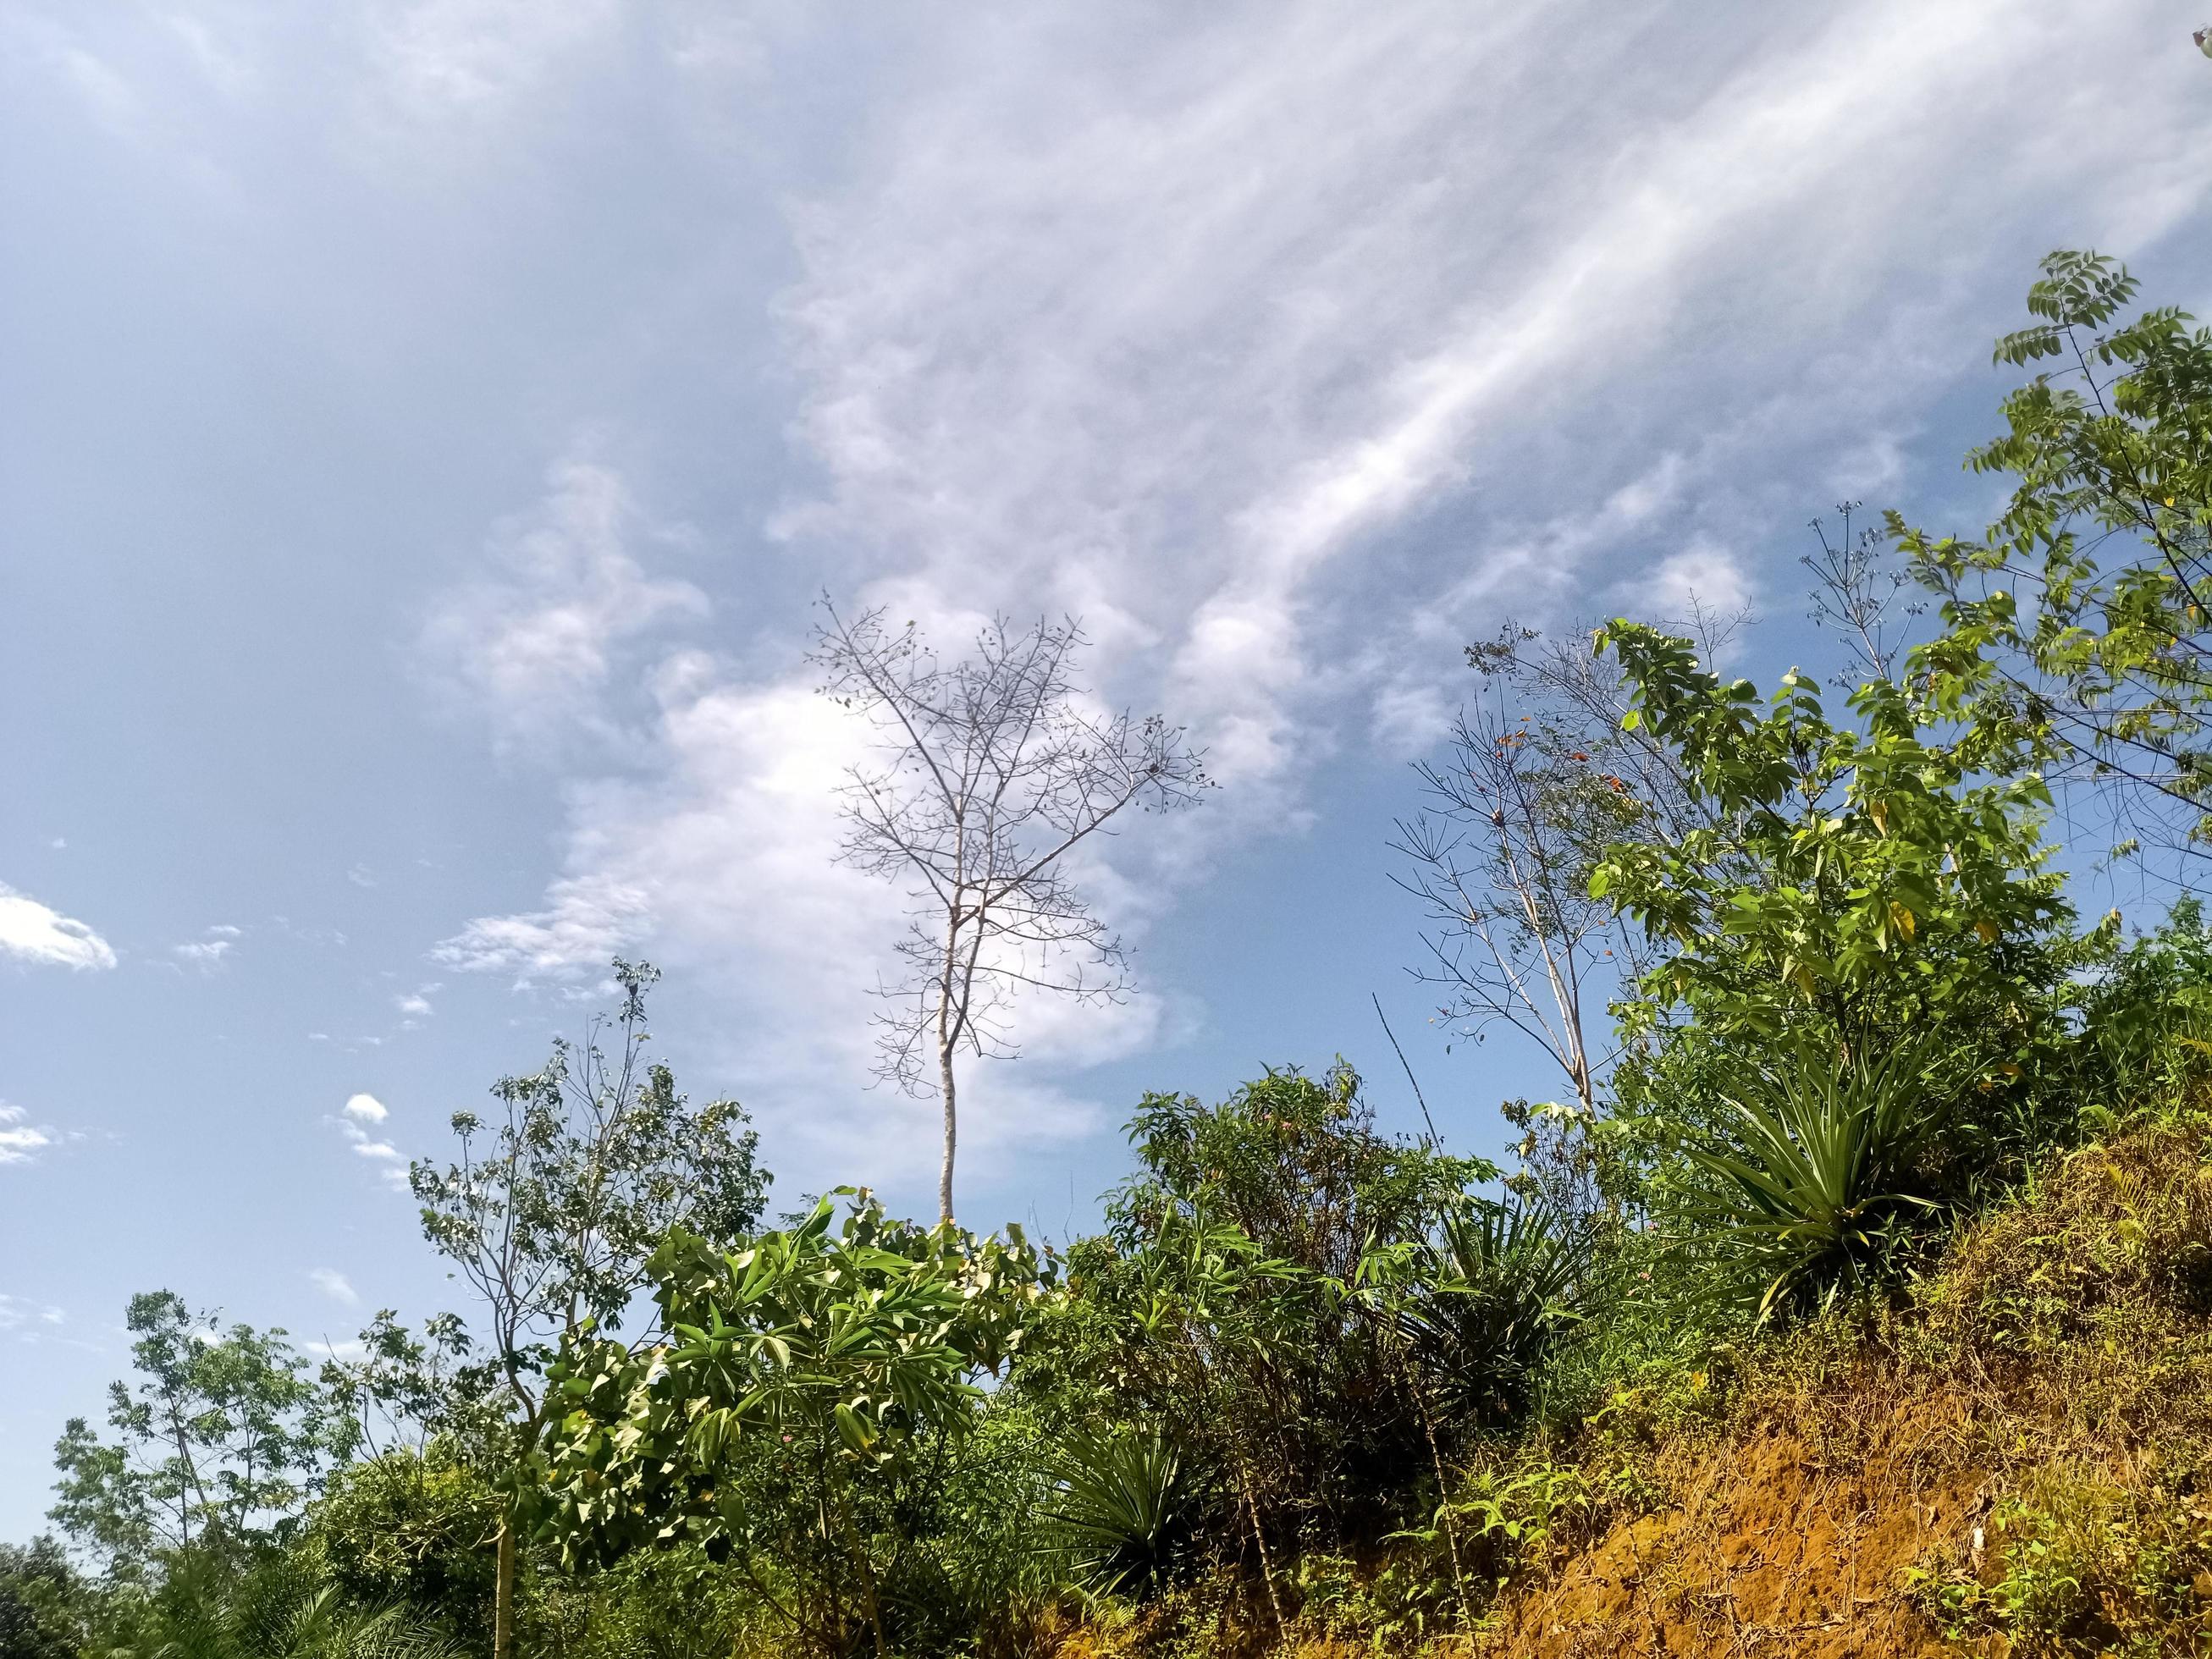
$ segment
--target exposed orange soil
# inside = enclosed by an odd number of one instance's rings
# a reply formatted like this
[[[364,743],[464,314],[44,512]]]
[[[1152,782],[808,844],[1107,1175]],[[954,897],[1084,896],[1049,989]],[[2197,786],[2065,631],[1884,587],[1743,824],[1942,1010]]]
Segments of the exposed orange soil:
[[[1681,1506],[1620,1525],[1565,1563],[1552,1583],[1509,1599],[1488,1643],[1492,1652],[1574,1658],[1599,1655],[1802,1656],[1811,1659],[1955,1653],[1903,1592],[1899,1576],[1941,1541],[1966,1534],[1985,1504],[1981,1471],[1951,1468],[1908,1413],[1883,1437],[1887,1446],[1858,1467],[1836,1467],[1792,1436],[1778,1434],[1717,1452],[1690,1478]]]

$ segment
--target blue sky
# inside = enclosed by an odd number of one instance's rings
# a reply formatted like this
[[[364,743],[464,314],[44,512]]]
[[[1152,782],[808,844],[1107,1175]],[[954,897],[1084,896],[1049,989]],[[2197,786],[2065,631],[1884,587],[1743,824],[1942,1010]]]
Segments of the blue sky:
[[[857,741],[801,662],[814,592],[890,606],[951,637],[993,608],[1082,613],[1102,695],[1188,722],[1224,786],[1201,811],[1116,842],[1091,880],[1139,950],[1140,996],[1111,1012],[1024,1010],[1027,1055],[975,1079],[962,1209],[1066,1231],[1123,1168],[1117,1123],[1146,1087],[1218,1094],[1264,1063],[1354,1058],[1393,1124],[1413,1113],[1367,1000],[1382,994],[1449,1134],[1490,1148],[1498,1097],[1557,1085],[1503,1043],[1445,1054],[1403,969],[1419,947],[1382,843],[1468,681],[1459,647],[1499,623],[1748,601],[1768,619],[1743,648],[1749,672],[1820,655],[1798,620],[1804,520],[1847,495],[1971,529],[1990,502],[1956,467],[2003,386],[1987,358],[2045,249],[2091,243],[2128,258],[2158,299],[2212,305],[2212,74],[2171,3],[1517,4],[879,6],[359,0],[291,8],[209,0],[0,0],[0,1538],[37,1529],[53,1434],[124,1367],[123,1301],[156,1285],[308,1340],[344,1340],[380,1305],[421,1316],[450,1298],[392,1172],[444,1147],[446,1117],[582,1018],[617,951],[663,964],[659,1042],[690,1090],[749,1105],[784,1194],[858,1179],[928,1207],[931,1109],[868,1088],[867,988],[896,931],[899,896],[830,863],[831,787]]]

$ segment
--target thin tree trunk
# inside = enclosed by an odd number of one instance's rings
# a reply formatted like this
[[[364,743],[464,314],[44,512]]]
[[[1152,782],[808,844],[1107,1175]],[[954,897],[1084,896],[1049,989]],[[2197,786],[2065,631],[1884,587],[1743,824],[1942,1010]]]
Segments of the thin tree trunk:
[[[944,1127],[943,1156],[939,1185],[940,1223],[948,1225],[953,1222],[953,1179],[957,1139],[956,1095],[953,1059],[961,1030],[952,1018],[955,973],[958,960],[960,911],[956,897],[947,925],[936,1012],[936,1032]],[[964,1020],[965,1002],[961,1011]]]
[[[496,1565],[493,1659],[514,1659],[514,1608],[516,1569],[515,1543],[510,1522],[502,1516],[496,1540]]]
[[[957,1139],[954,1067],[951,1044],[939,1044],[939,1066],[944,1129],[943,1152],[939,1187],[940,1221],[950,1224],[953,1220],[953,1179]]]

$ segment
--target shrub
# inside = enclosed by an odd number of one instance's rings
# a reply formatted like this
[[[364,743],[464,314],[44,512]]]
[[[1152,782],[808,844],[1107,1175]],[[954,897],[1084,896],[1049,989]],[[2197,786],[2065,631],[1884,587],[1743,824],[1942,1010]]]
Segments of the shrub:
[[[1348,1066],[1317,1077],[1274,1071],[1214,1107],[1186,1097],[1147,1096],[1129,1128],[1141,1168],[1109,1201],[1107,1234],[1070,1250],[1068,1297],[1042,1321],[1013,1376],[1013,1388],[1071,1430],[1103,1434],[1114,1422],[1173,1423],[1182,1451],[1227,1487],[1231,1501],[1213,1512],[1214,1543],[1258,1568],[1271,1547],[1379,1537],[1436,1477],[1438,1404],[1452,1391],[1490,1403],[1518,1401],[1522,1381],[1507,1371],[1530,1360],[1548,1328],[1533,1211],[1470,1212],[1469,1185],[1496,1175],[1494,1166],[1377,1133]],[[1449,1419],[1446,1435],[1475,1431],[1476,1421]],[[1453,1248],[1464,1252],[1474,1281],[1454,1266]]]
[[[1057,1532],[1056,1543],[1067,1555],[1076,1582],[1090,1593],[1147,1595],[1166,1587],[1191,1564],[1194,1535],[1205,1504],[1204,1486],[1183,1454],[1161,1427],[1154,1426],[1073,1437],[1048,1466],[1053,1489],[1041,1512]]]
[[[1692,1245],[1713,1263],[1712,1294],[1749,1299],[1761,1321],[1778,1311],[1822,1304],[1884,1273],[1903,1237],[1938,1208],[1922,1152],[1945,1118],[1941,1109],[1951,1096],[1943,1063],[1915,1042],[1875,1053],[1863,1043],[1844,1056],[1802,1037],[1718,1096],[1726,1111],[1723,1133],[1690,1131],[1682,1151],[1705,1181],[1688,1189],[1677,1209]]]

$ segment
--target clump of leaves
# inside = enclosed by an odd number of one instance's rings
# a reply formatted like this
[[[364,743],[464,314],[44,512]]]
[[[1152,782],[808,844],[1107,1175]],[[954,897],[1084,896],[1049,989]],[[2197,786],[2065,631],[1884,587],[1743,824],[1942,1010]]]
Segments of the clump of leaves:
[[[1824,1304],[1882,1274],[1904,1237],[1939,1208],[1928,1191],[1922,1152],[1942,1123],[1952,1087],[1942,1061],[1915,1043],[1872,1054],[1864,1044],[1840,1056],[1815,1038],[1800,1037],[1720,1093],[1723,1113],[1715,1128],[1687,1132],[1681,1151],[1704,1180],[1686,1190],[1678,1214],[1692,1245],[1715,1259],[1717,1293],[1751,1299],[1761,1321],[1779,1311]]]
[[[532,1460],[538,1536],[572,1564],[612,1561],[635,1548],[696,1541],[712,1561],[735,1563],[801,1650],[841,1655],[867,1641],[881,1654],[906,1650],[897,1626],[906,1588],[928,1573],[916,1543],[947,1475],[949,1453],[977,1425],[984,1397],[976,1379],[1005,1365],[1055,1269],[1014,1227],[1001,1239],[895,1220],[865,1191],[842,1191],[852,1201],[841,1223],[828,1197],[797,1227],[763,1234],[726,1255],[701,1236],[675,1228],[648,1265],[667,1340],[642,1353],[589,1335],[567,1340],[547,1379],[560,1410]]]
[[[1165,1588],[1188,1565],[1205,1500],[1204,1484],[1175,1442],[1158,1426],[1079,1437],[1069,1439],[1048,1467],[1054,1489],[1042,1512],[1054,1529],[1054,1543],[1066,1551],[1077,1584],[1092,1594],[1145,1595]]]
[[[2025,1490],[2001,1498],[1975,1532],[1966,1560],[1925,1562],[1908,1571],[1905,1585],[1954,1640],[1990,1634],[2007,1638],[2009,1651],[2023,1655],[2149,1656],[2201,1650],[2206,1589],[2212,1589],[2212,1514],[2200,1502],[2130,1490],[2087,1469],[2062,1465],[2039,1471]]]

